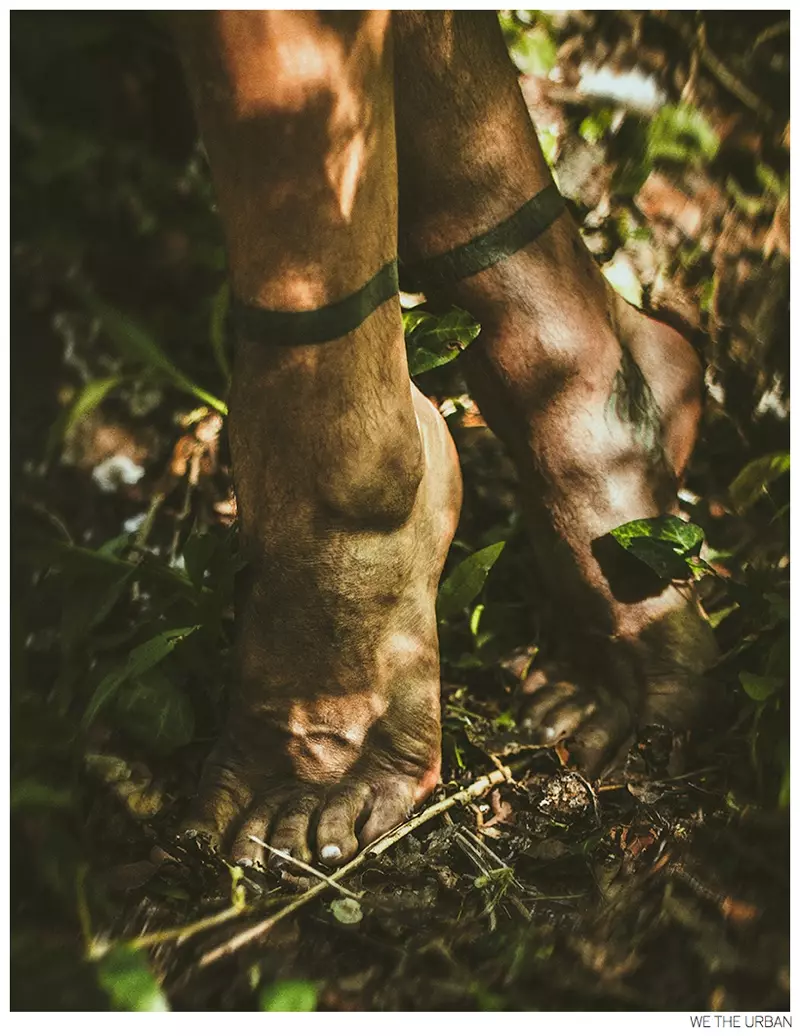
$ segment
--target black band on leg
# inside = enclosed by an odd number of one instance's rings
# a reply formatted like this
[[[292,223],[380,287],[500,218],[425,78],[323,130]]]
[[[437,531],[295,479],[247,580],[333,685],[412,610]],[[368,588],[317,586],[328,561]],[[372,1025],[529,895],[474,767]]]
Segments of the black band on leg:
[[[250,305],[234,299],[232,303],[232,320],[237,333],[242,340],[273,345],[298,346],[320,344],[343,337],[354,330],[380,306],[399,291],[397,260],[391,260],[369,282],[356,292],[345,298],[315,310],[299,311],[273,311]]]
[[[445,253],[402,267],[415,283],[424,288],[440,287],[477,274],[518,251],[545,231],[565,210],[564,200],[554,184],[550,184],[527,202],[513,215],[478,237]]]

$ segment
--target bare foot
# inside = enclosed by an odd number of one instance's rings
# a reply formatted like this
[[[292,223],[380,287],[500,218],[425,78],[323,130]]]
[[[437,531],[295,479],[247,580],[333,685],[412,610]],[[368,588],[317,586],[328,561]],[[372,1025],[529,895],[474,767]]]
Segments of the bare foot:
[[[523,688],[531,697],[521,719],[531,738],[544,745],[566,741],[572,762],[594,775],[614,761],[639,727],[653,722],[682,729],[697,721],[707,704],[704,674],[717,658],[713,635],[689,589],[663,585],[608,535],[618,524],[675,510],[678,484],[694,444],[700,415],[702,371],[690,345],[668,326],[652,320],[600,285],[593,273],[585,277],[586,292],[568,294],[546,279],[539,292],[551,296],[535,315],[507,308],[499,320],[484,317],[484,335],[471,348],[471,385],[486,416],[511,449],[518,466],[540,570],[537,574],[552,597],[564,664],[530,673]]]
[[[273,514],[274,536],[252,567],[252,576],[239,607],[241,676],[226,728],[205,767],[189,828],[206,832],[227,847],[231,859],[261,865],[266,854],[251,835],[306,861],[343,862],[403,819],[438,783],[440,772],[439,666],[435,598],[439,577],[458,519],[462,489],[455,450],[441,416],[415,388],[413,398],[426,466],[409,519],[391,530],[331,526],[292,538],[292,513]]]

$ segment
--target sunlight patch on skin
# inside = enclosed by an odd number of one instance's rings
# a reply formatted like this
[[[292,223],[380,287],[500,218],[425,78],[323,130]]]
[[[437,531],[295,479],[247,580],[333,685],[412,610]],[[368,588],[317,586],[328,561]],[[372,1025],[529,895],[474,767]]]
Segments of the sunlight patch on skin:
[[[354,42],[347,45],[338,32],[322,24],[317,13],[300,11],[272,11],[268,12],[231,12],[221,22],[233,106],[236,118],[250,120],[269,113],[301,113],[320,101],[332,104],[328,122],[329,145],[324,158],[324,172],[343,220],[348,223],[352,216],[358,188],[375,143],[372,113],[361,79],[362,69],[383,55],[388,29],[389,11],[366,11]]]
[[[353,138],[336,152],[329,152],[325,162],[325,168],[329,183],[335,191],[342,217],[347,221],[351,216],[362,169],[365,163],[367,148],[364,132],[356,132]]]
[[[292,760],[297,775],[300,779],[323,780],[339,779],[353,764],[361,753],[371,727],[386,710],[386,705],[377,694],[351,694],[340,697],[326,697],[310,702],[294,702],[290,708],[287,723],[289,738],[286,750]]]

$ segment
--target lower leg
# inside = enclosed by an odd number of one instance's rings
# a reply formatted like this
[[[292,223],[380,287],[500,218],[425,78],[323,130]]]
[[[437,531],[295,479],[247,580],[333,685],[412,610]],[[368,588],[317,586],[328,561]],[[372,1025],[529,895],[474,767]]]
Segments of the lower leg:
[[[684,720],[697,699],[696,678],[713,659],[713,642],[693,603],[672,588],[639,587],[627,580],[626,557],[606,536],[619,523],[675,509],[677,485],[694,443],[700,407],[700,368],[689,345],[671,330],[644,317],[609,290],[568,214],[562,214],[525,246],[468,278],[438,288],[481,320],[483,332],[464,357],[471,388],[491,427],[505,440],[519,468],[524,499],[542,569],[555,600],[582,622],[584,642],[578,655],[587,661],[592,683],[550,685],[539,677],[530,719],[545,741],[573,735],[578,759],[597,769],[617,748],[637,720]],[[429,271],[437,257],[486,233],[552,183],[493,14],[472,12],[401,12],[396,23],[398,50],[397,118],[400,173],[401,255]]]
[[[351,297],[395,256],[396,187],[390,42],[386,12],[222,12],[186,15],[178,25],[179,38],[206,145],[228,244],[232,287],[244,315],[234,368],[230,428],[242,544],[248,560],[237,602],[237,675],[226,729],[205,770],[191,825],[229,842],[233,858],[263,859],[253,836],[299,856],[342,860],[395,823],[437,783],[439,766],[437,641],[434,608],[435,585],[457,520],[460,487],[455,459],[439,415],[409,384],[398,301],[392,296],[350,329],[329,307]],[[300,312],[315,311],[320,341],[294,332]]]

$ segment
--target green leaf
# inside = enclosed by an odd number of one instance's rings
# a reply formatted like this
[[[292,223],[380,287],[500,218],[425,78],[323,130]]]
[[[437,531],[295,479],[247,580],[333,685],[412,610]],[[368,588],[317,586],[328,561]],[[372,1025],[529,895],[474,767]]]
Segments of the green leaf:
[[[104,621],[122,596],[132,583],[137,569],[132,568],[119,575],[113,569],[100,573],[93,572],[88,577],[81,577],[71,587],[75,595],[74,600],[67,600],[64,606],[62,622],[62,635],[64,644],[84,641],[87,635]]]
[[[425,321],[430,319],[432,315],[418,308],[414,308],[402,312],[404,335],[407,339],[417,327]]]
[[[341,898],[334,901],[331,905],[331,910],[335,918],[341,923],[346,925],[357,924],[363,919],[363,912],[358,900],[351,898]]]
[[[704,534],[700,527],[672,515],[665,515],[654,518],[634,520],[612,530],[611,534],[622,547],[646,564],[662,578],[670,580],[691,578],[694,567],[704,571],[706,566],[698,565],[695,560],[702,546]]]
[[[154,667],[174,650],[175,646],[200,627],[192,626],[165,631],[132,649],[125,663],[105,676],[96,689],[83,717],[83,727],[89,726],[99,712],[109,701],[123,684],[144,674]]]
[[[537,26],[516,36],[509,46],[509,52],[517,68],[524,74],[542,77],[546,77],[556,64],[557,54],[557,46],[543,26]]]
[[[223,414],[227,414],[227,408],[224,402],[200,387],[170,360],[153,336],[129,317],[99,299],[87,290],[84,295],[89,306],[101,321],[109,338],[123,356],[159,371],[179,388],[201,400]]]
[[[585,117],[581,123],[579,129],[580,135],[590,144],[599,143],[610,129],[614,118],[614,108],[601,108]]]
[[[154,671],[147,674],[143,679],[126,681],[118,690],[113,700],[113,715],[121,727],[138,741],[158,753],[166,755],[189,743],[194,735],[194,713],[190,702],[186,695],[161,673]]]
[[[480,331],[480,325],[465,311],[454,308],[442,316],[437,316],[418,309],[405,312],[403,316],[410,374],[414,376],[451,362],[476,338]]]
[[[111,949],[98,963],[98,980],[100,985],[110,996],[113,1008],[126,1011],[169,1011],[169,1005],[150,969],[147,955],[141,950],[135,950],[122,946],[118,946]]]
[[[764,595],[764,600],[769,604],[770,621],[776,623],[790,618],[790,602],[788,597],[773,593],[768,593]]]
[[[259,1004],[262,1011],[290,1012],[307,1011],[315,1011],[318,998],[317,989],[314,983],[300,980],[287,980],[272,984],[262,990],[259,999]]]
[[[82,387],[69,409],[64,412],[53,425],[49,433],[46,451],[50,458],[57,448],[81,422],[87,418],[100,404],[107,395],[123,381],[120,376],[92,380]]]
[[[790,767],[787,761],[782,776],[778,799],[778,807],[782,809],[787,809],[790,804]]]
[[[781,451],[757,458],[746,465],[730,485],[729,493],[732,504],[739,513],[744,512],[754,505],[770,484],[790,469],[790,456],[788,452]]]
[[[787,683],[790,675],[790,636],[788,632],[778,638],[771,648],[767,659],[766,672],[769,676]]]
[[[770,697],[780,688],[782,681],[775,677],[761,676],[748,672],[739,672],[739,680],[746,693],[753,701],[760,702],[766,701]]]
[[[447,364],[456,359],[462,351],[458,348],[450,348],[438,354],[422,347],[414,349],[409,361],[409,373],[414,377],[433,369]]]
[[[71,790],[67,788],[55,788],[40,781],[35,778],[26,778],[11,782],[10,800],[11,810],[20,809],[64,809],[73,805],[73,795]]]
[[[702,113],[691,105],[683,104],[677,106],[665,105],[648,125],[646,151],[648,160],[664,159],[693,164],[700,164],[713,160],[719,148],[719,137],[709,122]]]
[[[202,587],[207,569],[216,549],[218,541],[209,533],[200,533],[193,531],[185,543],[182,553],[187,576],[198,589]]]
[[[482,590],[489,572],[506,546],[504,540],[477,551],[458,565],[440,587],[437,599],[437,612],[440,620],[447,619],[457,614],[467,607]]]

